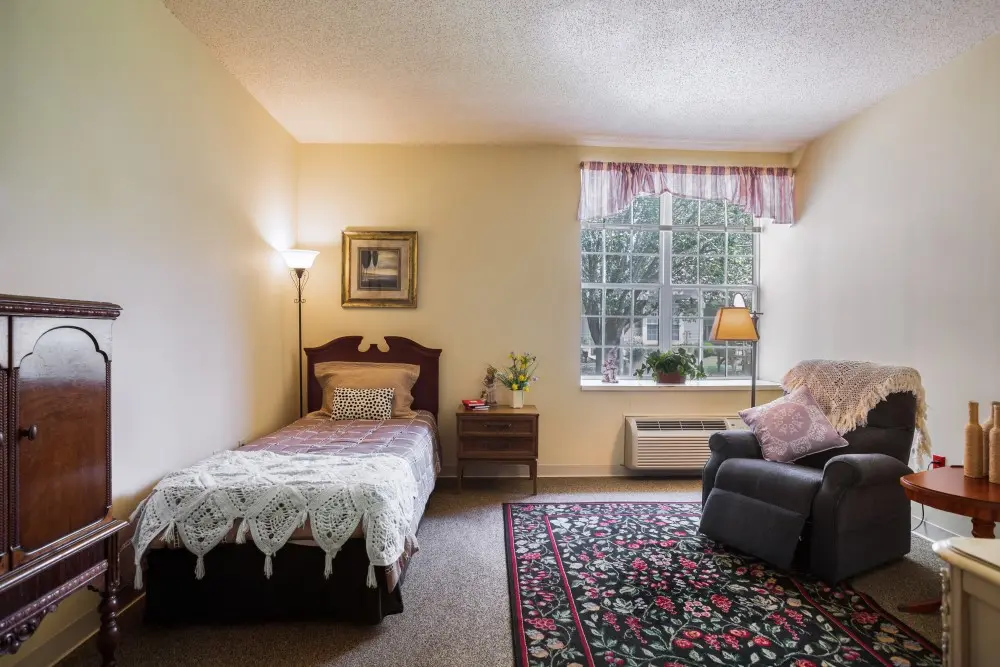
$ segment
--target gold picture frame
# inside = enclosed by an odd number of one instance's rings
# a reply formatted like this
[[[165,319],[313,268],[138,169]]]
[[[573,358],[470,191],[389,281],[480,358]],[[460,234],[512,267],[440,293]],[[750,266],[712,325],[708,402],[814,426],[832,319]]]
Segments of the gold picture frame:
[[[342,306],[346,308],[415,308],[417,304],[417,270],[418,256],[417,231],[391,231],[345,230],[342,234]]]

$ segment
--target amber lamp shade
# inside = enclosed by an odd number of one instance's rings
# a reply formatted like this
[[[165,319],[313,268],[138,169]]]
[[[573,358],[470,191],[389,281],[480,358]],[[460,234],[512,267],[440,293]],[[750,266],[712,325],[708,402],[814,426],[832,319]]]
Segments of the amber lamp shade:
[[[710,340],[719,342],[728,341],[757,342],[759,337],[750,312],[746,307],[722,307],[717,311],[710,335]]]

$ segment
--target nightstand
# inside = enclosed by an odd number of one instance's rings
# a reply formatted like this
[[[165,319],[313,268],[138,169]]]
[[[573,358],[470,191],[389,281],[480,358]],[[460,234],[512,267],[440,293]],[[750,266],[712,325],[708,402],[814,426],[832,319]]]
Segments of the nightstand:
[[[524,464],[528,466],[533,483],[534,494],[537,494],[538,422],[539,414],[535,406],[527,406],[517,409],[506,406],[498,406],[485,411],[459,410],[456,414],[458,442],[457,465],[458,488],[460,493],[466,461],[481,461]]]

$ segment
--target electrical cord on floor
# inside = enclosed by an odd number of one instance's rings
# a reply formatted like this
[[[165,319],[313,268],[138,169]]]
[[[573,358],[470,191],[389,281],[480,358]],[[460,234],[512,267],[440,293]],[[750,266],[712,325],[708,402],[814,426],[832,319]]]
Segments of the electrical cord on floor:
[[[911,528],[911,532],[917,531],[919,529],[924,525],[926,521],[925,512],[925,506],[921,503],[921,517],[918,523],[915,527]],[[931,464],[929,464],[925,470],[931,470]]]

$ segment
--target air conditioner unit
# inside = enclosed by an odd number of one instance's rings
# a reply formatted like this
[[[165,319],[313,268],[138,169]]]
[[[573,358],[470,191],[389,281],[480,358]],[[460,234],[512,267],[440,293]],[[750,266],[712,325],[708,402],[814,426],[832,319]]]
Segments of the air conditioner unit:
[[[649,471],[699,471],[710,456],[708,441],[713,433],[726,430],[747,428],[738,417],[711,417],[626,416],[625,466],[629,469]]]

